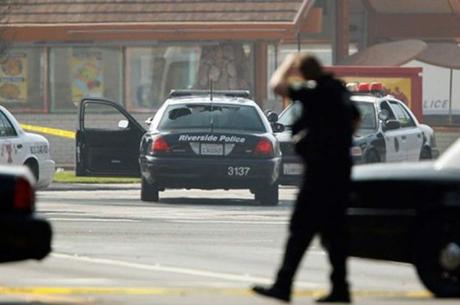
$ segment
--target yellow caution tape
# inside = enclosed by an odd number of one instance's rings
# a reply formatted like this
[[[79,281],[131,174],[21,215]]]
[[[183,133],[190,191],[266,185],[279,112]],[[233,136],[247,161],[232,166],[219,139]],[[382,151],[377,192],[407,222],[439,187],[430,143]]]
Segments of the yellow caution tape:
[[[75,132],[66,130],[47,127],[31,125],[23,124],[21,124],[21,127],[26,130],[43,134],[45,134],[71,139],[75,139]]]

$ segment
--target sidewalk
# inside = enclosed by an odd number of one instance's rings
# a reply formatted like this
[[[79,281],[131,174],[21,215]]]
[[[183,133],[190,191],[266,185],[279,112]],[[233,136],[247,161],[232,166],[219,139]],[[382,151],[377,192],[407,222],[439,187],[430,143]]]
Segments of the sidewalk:
[[[134,183],[114,184],[108,183],[110,184],[86,183],[52,183],[48,188],[39,190],[40,191],[83,191],[106,190],[140,190],[140,183]]]

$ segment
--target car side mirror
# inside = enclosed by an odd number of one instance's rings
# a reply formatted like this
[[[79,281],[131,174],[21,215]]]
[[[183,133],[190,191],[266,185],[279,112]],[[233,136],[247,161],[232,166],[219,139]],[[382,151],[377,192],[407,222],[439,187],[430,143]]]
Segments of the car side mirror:
[[[152,123],[153,119],[153,117],[148,117],[145,121],[146,125],[150,125]]]
[[[121,129],[127,129],[129,125],[129,121],[127,120],[120,120],[118,123],[118,128]]]
[[[272,125],[272,129],[274,133],[280,133],[284,131],[285,131],[285,126],[283,124],[275,122],[275,123],[270,124]]]
[[[400,122],[397,120],[389,120],[384,123],[384,129],[387,130],[392,130],[399,129],[401,126]]]
[[[274,123],[278,121],[279,118],[277,113],[273,112],[274,111],[269,111],[266,115],[267,118],[270,123]]]

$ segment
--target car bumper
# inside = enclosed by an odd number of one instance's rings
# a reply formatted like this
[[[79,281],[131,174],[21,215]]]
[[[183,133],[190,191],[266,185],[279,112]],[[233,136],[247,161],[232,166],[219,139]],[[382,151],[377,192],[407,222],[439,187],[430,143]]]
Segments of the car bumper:
[[[300,185],[302,181],[304,166],[301,158],[296,155],[292,155],[290,156],[284,156],[283,158],[282,165],[280,169],[280,174],[279,183],[282,185]]]
[[[0,262],[7,262],[24,260],[29,259],[42,259],[48,255],[51,251],[51,246],[52,230],[50,225],[46,220],[36,218],[29,216],[15,215],[7,216],[3,215],[0,219],[0,246],[2,250],[0,253]]]
[[[39,166],[39,181],[38,181],[36,186],[38,189],[42,189],[48,187],[51,183],[53,179],[55,171],[55,162],[52,160],[43,160],[45,161],[40,161]]]
[[[202,160],[198,159],[176,158],[159,158],[150,156],[140,158],[141,176],[151,183],[157,183],[160,188],[189,188],[212,189],[222,188],[225,189],[251,189],[263,185],[275,183],[278,179],[280,163],[280,158],[264,159],[257,160],[253,159],[236,159],[228,160],[210,159]]]
[[[302,161],[300,157],[294,156],[284,156],[280,170],[280,174],[279,183],[281,185],[292,185],[297,186],[301,184],[304,170],[304,166]],[[364,160],[361,155],[357,156],[353,156],[353,164],[363,164]]]

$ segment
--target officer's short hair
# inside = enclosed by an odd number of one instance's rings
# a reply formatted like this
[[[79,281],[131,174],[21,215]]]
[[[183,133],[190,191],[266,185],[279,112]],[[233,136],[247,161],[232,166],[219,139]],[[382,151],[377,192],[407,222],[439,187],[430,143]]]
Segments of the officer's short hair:
[[[316,80],[322,77],[325,73],[323,68],[320,62],[317,58],[310,54],[306,53],[302,53],[298,55],[298,66],[301,73],[304,78],[307,79]]]

